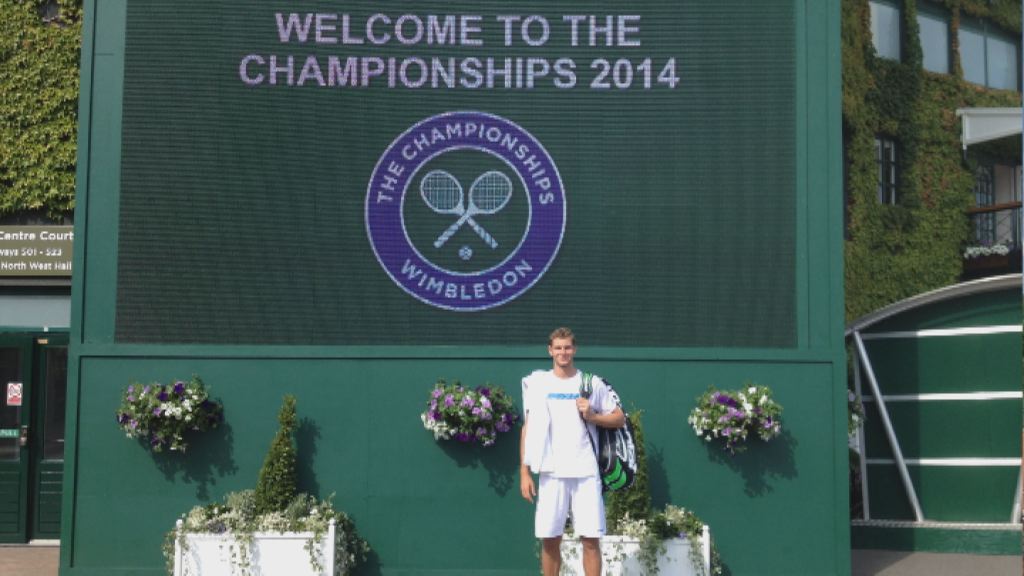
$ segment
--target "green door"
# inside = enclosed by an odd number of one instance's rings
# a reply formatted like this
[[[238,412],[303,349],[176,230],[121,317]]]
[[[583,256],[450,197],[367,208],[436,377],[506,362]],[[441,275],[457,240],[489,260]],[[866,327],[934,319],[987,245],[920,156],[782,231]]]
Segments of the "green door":
[[[27,542],[29,479],[30,458],[27,438],[31,417],[30,394],[32,387],[32,340],[22,335],[0,335],[0,542]]]
[[[49,335],[36,339],[34,353],[36,374],[33,404],[34,417],[30,435],[32,469],[30,540],[48,540],[59,539],[60,533],[62,482],[64,463],[64,427],[66,399],[68,335]]]

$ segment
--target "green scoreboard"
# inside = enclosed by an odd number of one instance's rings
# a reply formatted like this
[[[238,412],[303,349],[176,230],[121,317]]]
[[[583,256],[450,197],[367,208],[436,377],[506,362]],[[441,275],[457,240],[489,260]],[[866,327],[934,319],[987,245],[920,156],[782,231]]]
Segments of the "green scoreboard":
[[[795,30],[793,2],[659,1],[567,3],[535,2],[293,2],[277,5],[236,0],[128,3],[126,24],[116,339],[125,342],[232,342],[298,344],[499,344],[536,342],[538,324],[572,323],[593,345],[786,348],[796,346]]]

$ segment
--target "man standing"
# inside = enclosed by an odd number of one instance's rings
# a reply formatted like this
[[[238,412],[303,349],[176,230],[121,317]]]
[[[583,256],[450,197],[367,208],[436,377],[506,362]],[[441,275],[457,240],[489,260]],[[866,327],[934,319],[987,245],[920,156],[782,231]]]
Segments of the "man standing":
[[[525,420],[521,434],[520,457],[521,495],[532,504],[536,496],[535,534],[542,542],[541,566],[544,576],[558,576],[562,562],[560,546],[567,515],[571,509],[574,532],[580,536],[583,546],[583,564],[585,576],[599,576],[601,571],[600,538],[605,533],[605,516],[601,485],[594,448],[596,441],[596,426],[620,429],[626,422],[616,393],[599,377],[593,377],[593,392],[589,399],[579,396],[583,377],[573,364],[576,351],[575,337],[569,328],[557,328],[549,337],[548,351],[554,363],[550,371],[536,371],[522,380]],[[532,473],[539,473],[539,482],[535,485]]]

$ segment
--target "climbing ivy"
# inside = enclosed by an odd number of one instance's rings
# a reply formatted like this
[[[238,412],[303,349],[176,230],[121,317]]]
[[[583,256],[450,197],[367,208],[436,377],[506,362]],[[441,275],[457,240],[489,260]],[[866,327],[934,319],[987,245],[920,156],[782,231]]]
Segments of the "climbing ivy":
[[[0,217],[29,216],[60,221],[71,213],[74,205],[76,154],[77,109],[79,85],[79,57],[81,42],[81,0],[0,0],[0,142]]]
[[[878,57],[872,45],[869,0],[842,0],[843,125],[847,167],[848,223],[845,257],[846,316],[851,320],[898,300],[958,281],[962,271],[962,249],[969,239],[970,227],[965,211],[973,205],[973,169],[962,153],[956,108],[996,106],[1013,107],[1022,105],[1019,92],[987,89],[965,81],[955,45],[961,14],[988,20],[1019,36],[1021,28],[1021,4],[1019,0],[946,0],[940,3],[950,13],[950,34],[954,55],[950,74],[936,74],[923,70],[916,9],[923,0],[903,0],[900,5],[903,20],[902,57],[899,62]],[[874,146],[876,134],[892,138],[898,142],[897,204],[887,206],[877,201],[877,169]],[[1019,143],[1011,147],[1020,155]]]

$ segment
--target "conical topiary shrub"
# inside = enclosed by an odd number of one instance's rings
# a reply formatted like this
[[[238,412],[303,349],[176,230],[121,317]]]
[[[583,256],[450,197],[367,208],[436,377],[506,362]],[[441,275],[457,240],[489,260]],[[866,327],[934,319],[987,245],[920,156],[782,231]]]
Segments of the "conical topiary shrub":
[[[279,428],[272,442],[260,471],[255,491],[255,503],[258,511],[262,513],[285,510],[297,495],[297,470],[296,449],[294,441],[294,434],[296,426],[296,400],[294,396],[286,395],[278,416]]]

